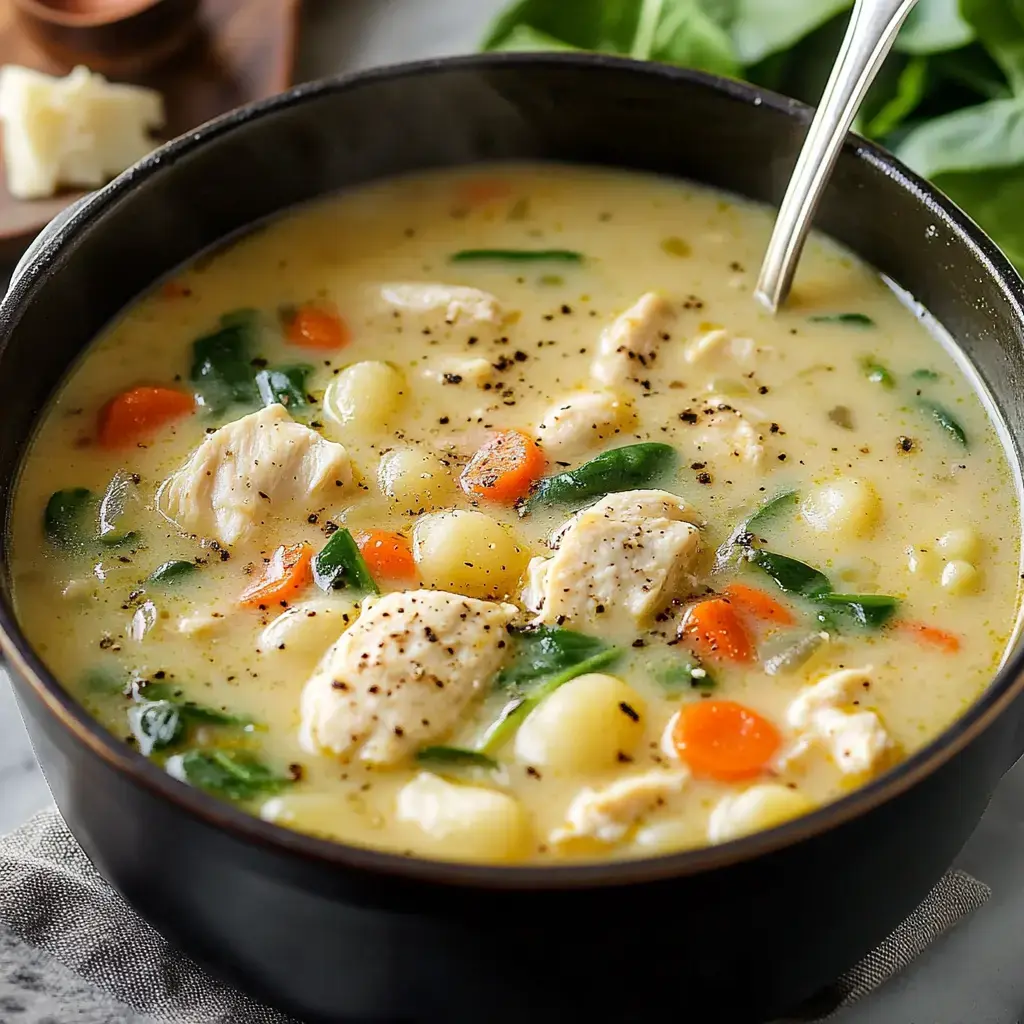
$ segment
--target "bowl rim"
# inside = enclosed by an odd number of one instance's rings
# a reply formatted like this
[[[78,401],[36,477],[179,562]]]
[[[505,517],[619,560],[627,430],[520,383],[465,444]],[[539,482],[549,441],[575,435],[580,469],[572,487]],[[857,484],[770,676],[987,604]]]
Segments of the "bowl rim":
[[[1004,659],[983,693],[939,735],[895,768],[832,803],[775,828],[721,844],[641,858],[550,864],[499,865],[411,856],[310,836],[267,821],[175,779],[102,727],[49,672],[22,632],[7,596],[0,598],[0,651],[56,719],[113,769],[184,813],[264,852],[336,869],[457,889],[511,891],[613,888],[696,875],[762,857],[830,831],[908,791],[954,757],[994,723],[1024,690],[1024,645]],[[807,125],[813,111],[805,104],[750,84],[697,71],[601,54],[551,53],[499,53],[433,58],[338,75],[298,85],[278,95],[235,109],[166,144],[92,195],[55,231],[0,302],[0,344],[5,345],[25,306],[32,302],[66,245],[137,184],[173,165],[175,159],[261,117],[277,114],[322,96],[387,81],[457,71],[554,68],[636,75],[694,89],[716,91],[740,103],[765,108]],[[921,203],[974,254],[979,270],[997,282],[1018,320],[1024,325],[1024,282],[988,236],[951,201],[877,145],[850,134],[843,147],[889,177]]]

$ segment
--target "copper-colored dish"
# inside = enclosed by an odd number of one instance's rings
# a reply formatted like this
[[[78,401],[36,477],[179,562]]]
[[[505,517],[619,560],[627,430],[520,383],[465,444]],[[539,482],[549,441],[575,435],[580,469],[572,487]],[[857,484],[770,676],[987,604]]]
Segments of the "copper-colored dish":
[[[13,0],[0,6],[0,64],[18,64],[56,75],[65,75],[80,62],[114,80],[155,88],[163,95],[168,119],[162,135],[167,139],[184,133],[231,109],[278,93],[291,84],[298,23],[299,0]],[[71,190],[44,200],[20,201],[10,197],[0,168],[0,264],[13,264],[48,221],[82,194]],[[161,59],[156,43],[141,57],[131,39],[144,39],[155,30],[147,18],[158,16],[184,33]],[[111,60],[125,68],[135,61],[136,71],[113,71],[99,52],[101,39]],[[64,49],[53,40],[78,38],[79,43]],[[38,19],[30,30],[29,21],[46,16],[45,28]]]
[[[95,71],[110,76],[128,76],[142,74],[173,56],[185,44],[196,29],[199,0],[13,0],[13,6],[22,28],[38,47],[62,63],[84,63]]]

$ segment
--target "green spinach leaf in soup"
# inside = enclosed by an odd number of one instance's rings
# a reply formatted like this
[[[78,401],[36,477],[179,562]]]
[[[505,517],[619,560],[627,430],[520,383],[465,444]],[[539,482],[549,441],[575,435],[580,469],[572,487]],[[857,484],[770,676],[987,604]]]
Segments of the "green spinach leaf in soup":
[[[173,755],[167,760],[166,767],[169,774],[211,794],[235,801],[242,802],[276,794],[293,783],[296,778],[276,773],[265,764],[250,754],[224,750],[200,750],[196,749]]]

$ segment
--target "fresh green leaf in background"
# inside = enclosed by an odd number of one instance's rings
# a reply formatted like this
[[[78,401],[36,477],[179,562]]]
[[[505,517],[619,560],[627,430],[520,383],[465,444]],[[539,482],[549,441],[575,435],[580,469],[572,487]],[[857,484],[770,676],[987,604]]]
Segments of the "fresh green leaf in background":
[[[976,38],[972,26],[962,17],[958,0],[921,0],[909,13],[895,45],[897,51],[914,55],[926,55],[957,49],[970,43]]]
[[[1020,270],[1024,270],[1024,0],[919,0],[904,24],[893,50],[865,99],[855,129],[891,149],[914,170],[933,181],[985,229]],[[810,103],[817,103],[844,34],[852,0],[518,0],[494,21],[481,46],[486,50],[589,50],[654,60],[743,78]]]

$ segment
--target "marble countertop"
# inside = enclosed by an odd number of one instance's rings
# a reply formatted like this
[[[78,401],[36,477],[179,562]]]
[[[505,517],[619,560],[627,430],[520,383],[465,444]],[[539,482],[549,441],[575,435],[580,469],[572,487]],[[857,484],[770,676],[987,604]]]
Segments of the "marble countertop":
[[[980,826],[959,857],[958,865],[993,887],[993,900],[933,946],[911,967],[872,996],[831,1019],[837,1024],[1022,1024],[1024,1017],[1024,940],[1020,926],[1024,919],[1024,760],[1006,776]],[[302,79],[410,59],[472,51],[485,26],[506,0],[306,0],[297,76]],[[0,835],[49,802],[48,792],[35,763],[6,678],[0,678]]]

